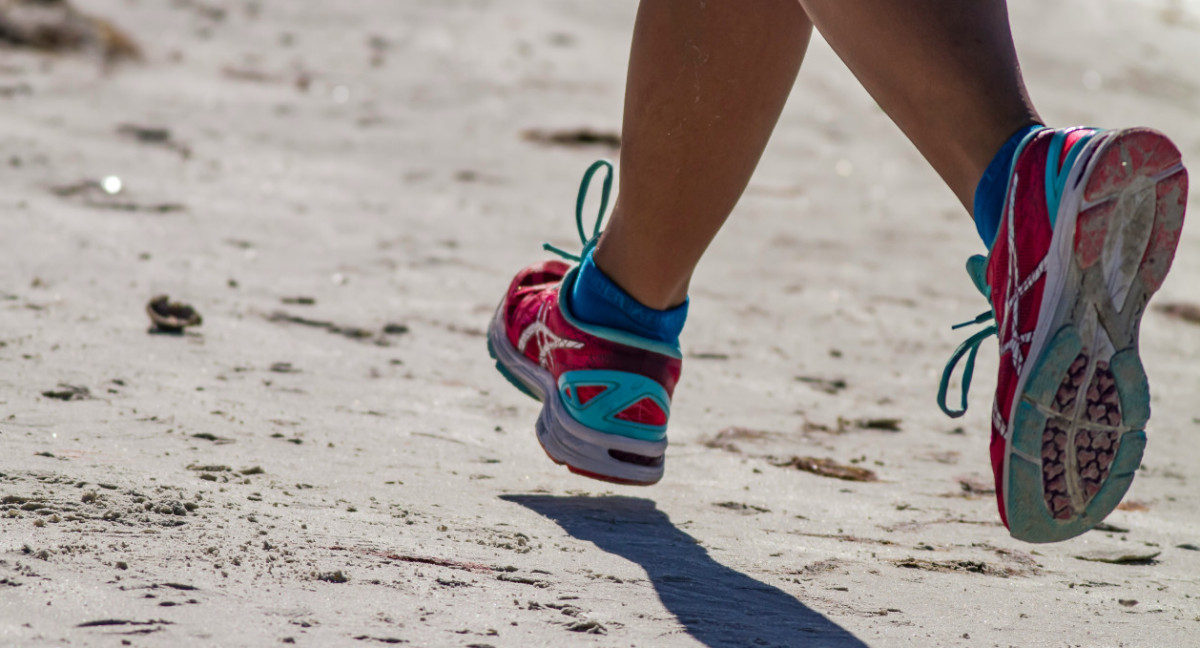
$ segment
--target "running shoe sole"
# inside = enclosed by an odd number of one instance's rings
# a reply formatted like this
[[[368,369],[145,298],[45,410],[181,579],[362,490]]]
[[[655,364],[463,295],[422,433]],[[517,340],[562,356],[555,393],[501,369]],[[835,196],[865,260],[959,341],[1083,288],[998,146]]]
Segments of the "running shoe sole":
[[[1146,445],[1145,425],[1149,417],[1149,387],[1138,350],[1139,324],[1150,297],[1162,284],[1175,253],[1186,207],[1187,177],[1178,149],[1161,133],[1139,128],[1106,132],[1087,144],[1067,183],[1046,261],[1046,280],[1039,313],[1046,313],[1034,331],[1027,361],[1018,380],[1007,441],[1003,480],[1007,521],[1013,537],[1032,542],[1054,542],[1077,536],[1101,522],[1120,502],[1130,486]]]

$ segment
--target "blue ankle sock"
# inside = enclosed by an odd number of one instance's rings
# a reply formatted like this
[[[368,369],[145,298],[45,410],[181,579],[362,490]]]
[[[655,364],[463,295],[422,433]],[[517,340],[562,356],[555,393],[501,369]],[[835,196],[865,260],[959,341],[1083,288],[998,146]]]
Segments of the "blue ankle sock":
[[[1012,162],[1018,146],[1027,135],[1045,126],[1035,124],[1020,129],[1006,141],[992,159],[979,182],[974,195],[974,219],[978,232],[988,249],[992,247],[1001,219]]]
[[[658,310],[645,306],[632,297],[602,272],[595,264],[590,253],[582,262],[570,294],[569,306],[572,315],[583,322],[625,331],[646,338],[676,345],[687,315],[689,300],[676,307],[666,310]]]

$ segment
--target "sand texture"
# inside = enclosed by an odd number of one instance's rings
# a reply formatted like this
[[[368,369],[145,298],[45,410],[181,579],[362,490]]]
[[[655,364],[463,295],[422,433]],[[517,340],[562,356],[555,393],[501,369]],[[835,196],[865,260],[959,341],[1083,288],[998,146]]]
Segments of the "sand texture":
[[[48,43],[0,35],[0,646],[131,646],[718,647],[1000,646],[1168,647],[1200,645],[1200,264],[1200,227],[1186,227],[1175,264],[1141,330],[1154,411],[1144,466],[1110,525],[1059,545],[1029,545],[1011,539],[996,517],[986,445],[996,346],[983,346],[967,416],[952,422],[933,403],[943,363],[966,334],[949,328],[987,309],[962,267],[982,246],[962,208],[821,39],[815,39],[794,93],[748,192],[696,274],[665,479],[652,489],[612,486],[574,476],[545,459],[532,432],[539,407],[499,377],[485,351],[485,327],[513,272],[542,257],[542,240],[575,250],[573,209],[579,176],[594,158],[616,156],[633,2],[499,0],[79,0],[79,12],[37,19],[70,22],[73,36]],[[1200,12],[1181,2],[1019,1],[1010,8],[1027,81],[1043,115],[1056,124],[1149,125],[1171,134],[1190,163],[1200,161]],[[145,305],[158,294],[192,306],[203,322],[177,333],[151,330]]]

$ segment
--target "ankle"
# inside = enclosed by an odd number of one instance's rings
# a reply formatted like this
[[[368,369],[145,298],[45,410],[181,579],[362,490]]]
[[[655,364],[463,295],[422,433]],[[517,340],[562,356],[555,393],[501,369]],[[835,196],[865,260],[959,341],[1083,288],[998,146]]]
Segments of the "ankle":
[[[635,252],[624,247],[612,244],[604,245],[603,241],[591,254],[595,268],[641,305],[654,310],[668,310],[679,306],[687,300],[688,286],[690,277],[686,277],[679,281],[672,281],[666,278],[669,272],[648,266],[649,255],[639,255]]]
[[[589,254],[583,261],[568,296],[567,305],[572,315],[583,322],[625,331],[646,338],[677,345],[686,318],[688,305],[686,297],[681,304],[669,309],[656,309],[648,306],[633,297],[603,272],[594,262],[593,256]]]
[[[1044,128],[1042,124],[1029,124],[1015,131],[997,150],[983,173],[975,188],[972,213],[978,232],[986,247],[991,250],[1002,215],[1011,169],[1021,143],[1028,135]]]

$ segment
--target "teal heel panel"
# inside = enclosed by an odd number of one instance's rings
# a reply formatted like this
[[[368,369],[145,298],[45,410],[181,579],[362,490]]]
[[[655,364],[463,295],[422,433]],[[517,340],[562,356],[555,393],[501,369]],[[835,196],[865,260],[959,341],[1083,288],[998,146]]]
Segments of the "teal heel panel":
[[[1146,444],[1146,436],[1143,430],[1125,433],[1121,438],[1117,453],[1111,466],[1109,477],[1086,508],[1086,516],[1094,524],[1100,521],[1116,508],[1130,487],[1137,469],[1140,466]]]
[[[1042,488],[1042,467],[1016,456],[1009,456],[1009,490],[1006,494],[1007,518],[1009,529],[1014,538],[1031,542],[1047,542],[1052,540],[1051,536],[1059,523],[1053,519],[1046,508]]]
[[[1150,416],[1149,393],[1148,381],[1136,349],[1127,349],[1114,355],[1110,362],[1110,369],[1114,376],[1121,407],[1123,425],[1134,428],[1144,427]]]
[[[1007,495],[1007,518],[1011,534],[1017,539],[1034,543],[1057,542],[1075,537],[1091,529],[1115,509],[1127,492],[1140,465],[1146,444],[1146,437],[1143,431],[1133,431],[1122,436],[1108,479],[1088,504],[1082,515],[1067,521],[1053,519],[1044,503],[1041,467],[1016,456],[1010,457],[1009,468],[1010,489]]]
[[[624,420],[617,416],[627,409],[646,398],[651,401],[669,418],[670,399],[665,389],[655,381],[639,374],[621,371],[596,369],[569,371],[562,374],[558,380],[559,395],[569,414],[575,421],[596,431],[644,441],[658,442],[666,438],[666,425],[653,425]],[[599,387],[603,390],[582,403],[579,397],[579,387]]]
[[[1021,402],[1018,406],[1015,418],[1012,427],[1012,445],[1018,451],[1032,457],[1040,457],[1042,453],[1043,437],[1047,420],[1047,416],[1028,402]],[[1039,473],[1041,469],[1039,465]]]
[[[1046,507],[1042,487],[1042,468],[1018,457],[1011,457],[1010,462],[1010,484],[1024,484],[1028,488],[1009,486],[1007,518],[1011,535],[1018,540],[1034,543],[1057,542],[1075,537],[1091,529],[1100,521],[1089,514],[1100,509],[1088,508],[1085,514],[1070,520],[1058,520],[1053,518]]]
[[[1063,327],[1052,337],[1038,362],[1030,379],[1025,386],[1024,396],[1045,407],[1051,406],[1064,377],[1082,349],[1082,343],[1078,330],[1070,325]]]

